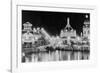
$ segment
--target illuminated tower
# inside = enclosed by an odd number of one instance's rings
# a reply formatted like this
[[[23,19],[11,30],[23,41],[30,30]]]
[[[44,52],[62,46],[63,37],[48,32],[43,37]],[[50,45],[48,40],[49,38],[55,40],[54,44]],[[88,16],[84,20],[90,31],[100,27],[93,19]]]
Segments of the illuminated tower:
[[[85,15],[86,20],[84,21],[83,30],[83,37],[85,37],[89,39],[90,39],[90,21],[88,19],[88,15]]]
[[[70,24],[70,20],[71,19],[67,18],[67,23],[66,27],[62,30],[61,31],[60,37],[75,37],[76,35],[76,30],[73,29]]]

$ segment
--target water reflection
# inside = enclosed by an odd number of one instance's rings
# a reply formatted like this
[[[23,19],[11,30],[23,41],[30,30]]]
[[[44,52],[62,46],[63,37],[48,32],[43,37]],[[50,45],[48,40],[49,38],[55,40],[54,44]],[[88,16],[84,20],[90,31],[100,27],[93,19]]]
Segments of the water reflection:
[[[71,60],[88,60],[89,58],[89,52],[75,51],[61,51],[57,50],[55,51],[41,52],[36,52],[29,54],[25,54],[27,55],[23,56],[23,62],[41,62],[44,61],[42,62],[49,61],[58,61]]]

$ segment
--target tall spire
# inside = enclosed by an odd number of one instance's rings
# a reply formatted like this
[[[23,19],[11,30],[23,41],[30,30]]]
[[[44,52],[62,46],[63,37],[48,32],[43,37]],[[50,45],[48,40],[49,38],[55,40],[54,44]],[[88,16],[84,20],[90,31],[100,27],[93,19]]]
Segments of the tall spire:
[[[69,24],[69,18],[67,18],[67,24]]]
[[[70,25],[70,20],[68,16],[67,21],[66,29],[68,27],[72,27]]]
[[[70,24],[70,20],[68,16],[67,20],[67,24],[65,28],[66,31],[70,31],[73,30],[73,29]]]

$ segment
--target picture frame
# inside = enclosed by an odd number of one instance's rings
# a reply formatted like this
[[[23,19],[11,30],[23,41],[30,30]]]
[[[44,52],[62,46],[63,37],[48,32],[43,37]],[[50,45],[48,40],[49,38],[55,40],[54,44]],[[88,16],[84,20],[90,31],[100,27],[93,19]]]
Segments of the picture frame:
[[[97,60],[97,54],[96,43],[95,41],[97,40],[95,35],[97,35],[96,32],[97,32],[96,27],[97,26],[96,17],[97,16],[96,9],[94,6],[87,6],[73,5],[69,5],[53,4],[41,4],[37,3],[39,4],[33,3],[32,2],[30,3],[26,2],[17,0],[11,2],[11,25],[12,29],[11,31],[12,35],[11,33],[12,38],[11,45],[12,43],[11,48],[11,69],[12,73],[24,72],[28,72],[43,71],[53,70],[57,70],[61,69],[59,70],[74,68],[83,68],[92,67],[96,66]],[[22,47],[21,49],[22,45],[21,46],[22,42],[22,29],[24,26],[22,25],[23,21],[22,23],[23,17],[22,19],[23,15],[22,12],[23,10],[30,11],[38,11],[38,12],[42,11],[47,12],[45,11],[50,12],[69,13],[67,12],[72,13],[79,13],[88,14],[86,13],[90,14],[90,55],[89,60],[75,60],[69,61],[71,60],[65,61],[67,60],[63,61],[56,61],[44,62],[44,61],[42,62],[22,63]]]

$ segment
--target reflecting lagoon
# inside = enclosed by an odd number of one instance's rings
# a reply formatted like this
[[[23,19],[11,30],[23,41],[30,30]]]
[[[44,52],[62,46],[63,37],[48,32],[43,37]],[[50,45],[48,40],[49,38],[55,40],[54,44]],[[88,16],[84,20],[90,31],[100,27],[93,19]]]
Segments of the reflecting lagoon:
[[[84,51],[66,51],[57,50],[53,51],[46,51],[34,52],[26,54],[23,56],[22,57],[22,62],[40,62],[53,61],[61,61],[74,60],[88,60],[90,55],[90,52]]]

